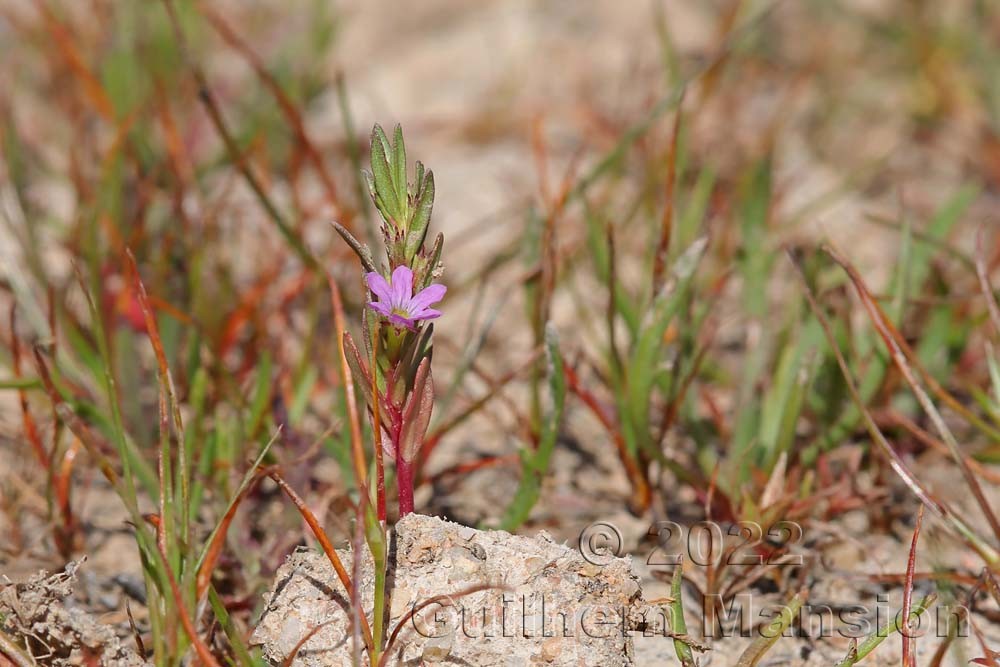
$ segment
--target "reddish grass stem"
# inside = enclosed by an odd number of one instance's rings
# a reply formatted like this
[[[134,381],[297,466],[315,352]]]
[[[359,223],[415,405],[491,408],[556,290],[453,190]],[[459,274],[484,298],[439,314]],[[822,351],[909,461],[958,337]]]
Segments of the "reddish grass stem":
[[[946,392],[922,367],[904,338],[888,319],[853,265],[830,245],[824,245],[823,249],[847,273],[872,321],[883,340],[896,366],[903,375],[918,401],[930,418],[946,443],[962,474],[988,522],[995,537],[1000,540],[1000,522],[986,498],[978,481],[933,405],[910,366],[915,367],[932,390],[953,409],[958,405],[957,411],[968,418],[971,413]]]
[[[350,595],[352,590],[352,582],[329,538],[316,517],[301,498],[287,483],[278,472],[273,470],[268,472],[268,475],[291,500],[313,533],[334,569],[347,594]],[[370,627],[365,615],[359,615],[361,623],[364,640],[370,653],[374,650],[374,644]]]
[[[909,552],[901,614],[902,618],[902,626],[900,634],[902,638],[902,667],[916,667],[915,656],[915,639],[912,635],[910,620],[917,543],[923,521],[924,506],[920,504]]]
[[[650,505],[652,496],[646,475],[636,461],[629,452],[627,446],[615,419],[593,394],[582,385],[578,376],[574,369],[568,363],[564,368],[569,389],[578,396],[597,418],[611,436],[632,488],[632,495],[629,502],[630,509],[638,514],[643,513]]]
[[[332,276],[328,276],[328,282],[331,292],[332,304],[337,342],[337,348],[341,379],[343,383],[347,408],[351,442],[352,461],[359,490],[365,488],[367,476],[360,419],[355,392],[353,374],[347,360],[345,349],[344,336],[346,329],[346,319],[341,294],[338,285]]]

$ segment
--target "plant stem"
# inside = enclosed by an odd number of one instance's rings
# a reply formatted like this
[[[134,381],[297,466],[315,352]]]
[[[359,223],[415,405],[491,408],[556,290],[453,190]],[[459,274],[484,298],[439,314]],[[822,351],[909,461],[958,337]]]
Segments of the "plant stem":
[[[413,495],[413,471],[412,462],[407,460],[399,454],[397,448],[397,479],[399,503],[399,517],[401,518],[412,512],[414,508]]]
[[[362,498],[365,532],[365,538],[372,556],[374,571],[374,587],[372,631],[373,640],[370,655],[370,664],[374,665],[378,664],[384,641],[384,626],[386,606],[385,584],[386,586],[388,541],[385,529],[385,525],[377,516],[376,511],[368,501]]]

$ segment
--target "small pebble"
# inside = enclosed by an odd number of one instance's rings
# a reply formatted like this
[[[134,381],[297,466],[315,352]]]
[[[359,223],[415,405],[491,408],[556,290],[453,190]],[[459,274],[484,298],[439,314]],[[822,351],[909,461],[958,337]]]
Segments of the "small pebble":
[[[442,636],[429,639],[425,642],[422,652],[421,657],[423,661],[433,663],[442,662],[450,655],[453,644],[454,636],[451,632]]]

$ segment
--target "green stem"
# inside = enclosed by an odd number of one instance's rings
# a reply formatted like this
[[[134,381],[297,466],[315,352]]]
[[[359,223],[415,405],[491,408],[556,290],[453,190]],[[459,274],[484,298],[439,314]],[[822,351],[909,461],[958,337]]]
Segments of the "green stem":
[[[370,665],[378,665],[384,637],[385,597],[385,587],[387,572],[387,538],[384,525],[378,518],[370,502],[365,502],[364,516],[366,541],[373,559],[374,575],[373,622],[372,628],[373,644],[370,660]]]

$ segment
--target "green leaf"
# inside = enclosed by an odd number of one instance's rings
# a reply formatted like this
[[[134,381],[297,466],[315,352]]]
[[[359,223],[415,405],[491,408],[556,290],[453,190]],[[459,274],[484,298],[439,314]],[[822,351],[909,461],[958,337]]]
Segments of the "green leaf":
[[[415,166],[415,177],[414,192],[417,193],[421,192],[423,185],[425,169],[421,161],[416,161]]]
[[[678,247],[685,247],[696,239],[701,224],[707,216],[709,203],[716,184],[716,172],[709,167],[704,167],[699,174],[692,191],[687,200],[686,205],[680,215],[677,225],[676,241]]]
[[[550,322],[545,329],[545,339],[548,376],[549,400],[543,415],[542,426],[538,448],[533,452],[521,451],[522,476],[513,500],[507,508],[501,521],[501,528],[510,531],[515,530],[526,521],[540,494],[542,480],[547,471],[558,437],[565,404],[566,382],[562,358],[555,329]]]
[[[892,301],[887,311],[890,321],[897,325],[901,322],[905,313],[904,308],[908,295],[914,289],[919,289],[928,278],[936,244],[942,242],[978,195],[979,189],[970,185],[960,189],[943,205],[936,211],[923,236],[925,243],[913,243],[915,237],[908,221],[904,220],[902,242],[897,270],[893,277],[892,292]],[[862,329],[852,346],[860,352],[873,351],[866,368],[859,372],[861,379],[859,390],[864,404],[870,402],[882,387],[888,371],[889,359],[881,350],[877,333],[871,329]],[[862,412],[851,402],[845,408],[840,417],[820,434],[813,449],[827,450],[841,444],[862,421]],[[923,343],[917,351],[922,363],[938,348]],[[928,336],[924,336],[924,342],[932,339]],[[940,342],[935,339],[934,346]]]
[[[272,394],[273,381],[272,372],[272,360],[270,354],[265,350],[261,356],[261,361],[257,368],[256,386],[248,420],[248,433],[252,436],[258,432],[262,425]]]
[[[799,331],[796,338],[788,343],[782,351],[774,374],[774,378],[764,399],[761,414],[761,420],[757,443],[759,449],[754,461],[765,470],[770,471],[781,453],[790,449],[795,437],[795,428],[799,419],[812,375],[811,352],[824,344],[822,332],[816,320],[810,320],[808,324]]]
[[[707,238],[703,237],[692,244],[677,260],[671,270],[671,279],[654,301],[651,311],[643,326],[628,366],[628,394],[626,407],[631,422],[631,426],[638,447],[649,447],[651,440],[651,431],[649,422],[650,396],[661,361],[664,334],[685,300],[697,267],[707,247]]]
[[[895,615],[890,622],[878,629],[867,638],[860,645],[854,644],[844,659],[837,663],[836,667],[851,667],[866,657],[891,634],[899,631],[901,624],[901,612]],[[923,598],[913,606],[910,612],[910,622],[917,620],[933,603],[936,599],[937,595],[931,594]]]
[[[671,583],[671,595],[672,601],[670,609],[671,631],[674,636],[673,642],[677,658],[684,667],[696,667],[697,663],[695,659],[690,645],[681,639],[687,635],[687,629],[683,611],[682,587],[683,565],[679,562],[675,566]]]
[[[408,225],[409,211],[407,185],[406,160],[406,152],[401,125],[395,125],[392,152],[392,172],[395,188],[396,197],[399,204],[399,215],[398,222],[402,225]]]
[[[301,377],[294,388],[293,399],[289,409],[289,418],[292,424],[297,424],[302,418],[306,411],[311,395],[319,376],[316,365],[309,365],[305,369]]]
[[[989,376],[991,381],[992,395],[994,406],[994,410],[1000,411],[1000,366],[997,361],[995,351],[991,345],[986,348]]]
[[[615,290],[615,302],[618,314],[623,318],[630,333],[634,338],[637,334],[640,323],[639,309],[635,299],[624,289],[620,280],[616,280],[612,286],[610,272],[610,251],[605,226],[600,218],[591,208],[588,201],[584,199],[585,214],[584,218],[587,226],[587,240],[598,278],[605,285],[607,290]]]
[[[768,625],[758,628],[758,635],[740,657],[737,663],[737,667],[754,667],[780,638],[784,632],[794,621],[798,614],[807,595],[807,590],[803,589],[793,597],[774,619]]]
[[[429,224],[435,195],[433,172],[427,171],[423,189],[418,192],[418,198],[415,211],[407,233],[405,251],[407,259],[411,261],[423,244]]]
[[[391,150],[384,132],[380,126],[374,125],[371,141],[371,175],[375,190],[375,202],[387,223],[401,222],[398,217],[401,208],[395,188],[388,160]]]

